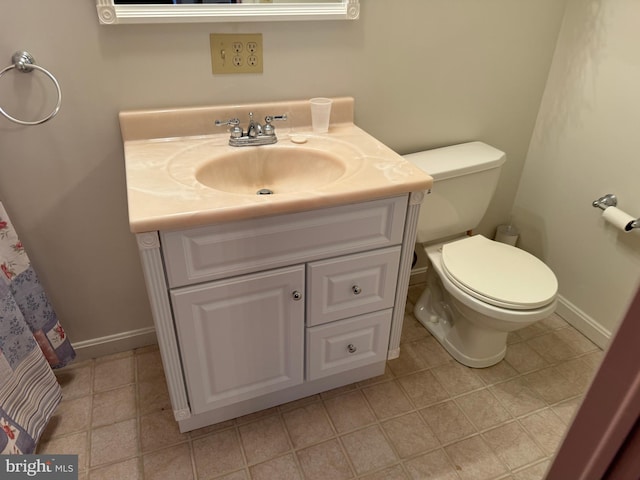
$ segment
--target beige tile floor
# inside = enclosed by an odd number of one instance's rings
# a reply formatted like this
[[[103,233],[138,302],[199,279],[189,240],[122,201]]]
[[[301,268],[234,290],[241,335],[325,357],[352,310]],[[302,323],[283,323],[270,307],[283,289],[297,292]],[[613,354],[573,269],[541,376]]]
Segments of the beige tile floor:
[[[81,479],[254,480],[321,479],[433,479],[470,480],[497,479],[540,480],[603,354],[598,348],[556,315],[510,336],[506,360],[489,369],[469,369],[453,361],[409,313],[403,329],[400,359],[390,360],[383,376],[185,434],[179,433],[171,411],[157,347],[150,347],[80,363],[57,373],[65,397],[40,441],[38,453],[78,453]],[[420,285],[411,288],[407,312]]]

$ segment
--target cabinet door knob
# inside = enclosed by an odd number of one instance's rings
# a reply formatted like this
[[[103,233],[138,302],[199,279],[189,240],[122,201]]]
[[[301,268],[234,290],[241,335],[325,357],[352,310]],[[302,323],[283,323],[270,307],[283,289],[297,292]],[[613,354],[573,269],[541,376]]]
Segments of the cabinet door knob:
[[[302,293],[296,290],[296,291],[293,292],[292,295],[293,300],[298,301],[302,299]]]
[[[352,290],[355,295],[359,295],[362,291],[361,287],[357,286],[359,285],[354,285],[352,288]]]
[[[357,347],[355,345],[351,344],[350,343],[347,347],[347,351],[350,353],[355,353],[357,351]]]

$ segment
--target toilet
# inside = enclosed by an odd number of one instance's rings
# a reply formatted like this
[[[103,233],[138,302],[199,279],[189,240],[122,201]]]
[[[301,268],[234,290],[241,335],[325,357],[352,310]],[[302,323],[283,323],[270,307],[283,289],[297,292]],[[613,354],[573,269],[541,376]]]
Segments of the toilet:
[[[429,261],[425,289],[414,307],[414,315],[456,360],[469,367],[482,368],[496,364],[504,358],[507,346],[507,334],[530,325],[549,316],[555,311],[558,282],[552,270],[536,257],[516,247],[491,240],[481,235],[467,235],[481,220],[495,191],[502,166],[506,158],[505,153],[480,141],[463,144],[405,155],[407,159],[433,177],[434,183],[430,193],[425,196],[420,212],[417,230],[418,248],[424,248]]]

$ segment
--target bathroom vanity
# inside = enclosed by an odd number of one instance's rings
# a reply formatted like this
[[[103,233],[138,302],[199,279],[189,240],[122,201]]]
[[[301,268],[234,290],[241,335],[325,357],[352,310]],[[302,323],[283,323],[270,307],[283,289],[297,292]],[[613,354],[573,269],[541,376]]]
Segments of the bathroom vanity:
[[[242,106],[131,112],[123,112],[120,119],[125,148],[130,225],[137,239],[174,414],[183,432],[383,374],[386,360],[398,355],[419,207],[432,179],[353,124],[353,98],[334,99],[330,133],[319,135],[311,133],[307,101]],[[228,133],[215,128],[215,119],[245,118],[251,111],[263,116],[286,113],[289,120],[277,126],[278,145],[240,148],[228,146]],[[255,195],[263,186],[273,190],[273,195]],[[249,162],[235,174],[236,161]],[[276,172],[264,173],[275,164]]]

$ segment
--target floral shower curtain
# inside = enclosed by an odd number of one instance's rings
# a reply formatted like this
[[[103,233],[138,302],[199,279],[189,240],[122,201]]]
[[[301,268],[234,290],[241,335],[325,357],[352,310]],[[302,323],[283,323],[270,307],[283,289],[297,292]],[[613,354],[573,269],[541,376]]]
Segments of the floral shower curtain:
[[[60,387],[51,369],[64,366],[75,357],[75,353],[39,281],[3,207],[0,201],[0,454],[24,454],[33,453],[37,442],[48,421],[61,399]]]

